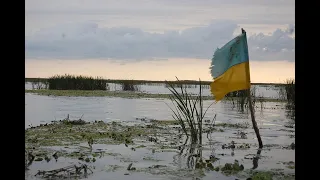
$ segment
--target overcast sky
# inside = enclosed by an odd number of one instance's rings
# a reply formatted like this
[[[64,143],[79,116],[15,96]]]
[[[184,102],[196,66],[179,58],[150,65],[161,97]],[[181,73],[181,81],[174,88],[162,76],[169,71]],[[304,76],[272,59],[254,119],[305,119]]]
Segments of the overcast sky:
[[[214,50],[226,43],[241,32],[240,28],[247,30],[250,61],[280,61],[295,62],[295,38],[295,5],[293,0],[179,0],[42,0],[26,0],[25,49],[26,61],[31,60],[43,61],[56,59],[61,60],[97,60],[110,61],[110,59],[116,59],[125,63],[140,61],[162,61],[166,59],[179,58],[199,59],[209,61],[212,57]]]

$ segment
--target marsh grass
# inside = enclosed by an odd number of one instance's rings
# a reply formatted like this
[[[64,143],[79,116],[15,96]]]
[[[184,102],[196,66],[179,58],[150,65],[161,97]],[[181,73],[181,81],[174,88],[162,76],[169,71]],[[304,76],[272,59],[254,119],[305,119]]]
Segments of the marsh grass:
[[[291,109],[293,108],[288,105],[286,105],[286,117],[295,121],[295,110],[293,109]]]
[[[288,103],[288,105],[291,105],[293,110],[295,107],[295,80],[293,79],[289,79],[286,81],[285,88],[286,96]]]
[[[295,104],[295,80],[293,79],[287,79],[285,83],[283,85],[279,86],[278,94],[280,99],[288,101],[287,102],[290,110],[290,107],[294,108]]]
[[[248,95],[247,90],[241,90],[237,91],[231,92],[226,95],[227,100],[231,100],[232,105],[237,108],[240,112],[245,112],[243,111],[248,110],[249,106]],[[256,97],[256,87],[252,87],[250,90],[250,91],[252,102],[253,107],[256,107],[256,102],[260,102],[261,108],[263,108],[263,104],[265,101],[265,99],[261,97]]]
[[[53,76],[48,79],[49,89],[52,90],[107,90],[108,88],[106,81],[99,77],[95,78],[87,76],[79,76],[64,74],[66,75],[57,75]]]
[[[202,144],[202,138],[203,126],[202,128],[203,119],[207,111],[213,103],[204,111],[203,105],[203,101],[201,81],[199,79],[199,84],[200,86],[199,91],[199,95],[193,96],[187,92],[186,87],[180,86],[180,93],[176,90],[173,84],[167,82],[168,88],[172,94],[169,96],[173,104],[174,104],[175,110],[174,110],[169,106],[173,113],[173,118],[178,121],[180,125],[186,136],[191,136],[191,140],[192,144]],[[176,81],[179,81],[178,77]]]
[[[295,121],[295,80],[293,79],[288,79],[284,87],[287,101],[286,108],[286,116],[291,119]]]
[[[285,85],[282,85],[278,87],[278,96],[280,100],[286,100],[287,99],[286,94]]]
[[[294,120],[295,120],[295,80],[293,79],[287,79],[285,83],[279,87],[278,95],[279,93],[279,98],[286,101],[286,107],[285,105],[286,111],[286,116],[291,119]]]

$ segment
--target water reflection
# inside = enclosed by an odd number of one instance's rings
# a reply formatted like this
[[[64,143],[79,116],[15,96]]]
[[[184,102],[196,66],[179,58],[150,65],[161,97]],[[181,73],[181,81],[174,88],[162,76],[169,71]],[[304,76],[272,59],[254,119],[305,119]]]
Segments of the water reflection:
[[[187,136],[184,143],[177,148],[180,150],[177,154],[173,156],[173,163],[177,165],[178,165],[179,168],[184,168],[181,166],[186,166],[189,169],[198,169],[199,163],[202,163],[202,149],[203,149],[201,145],[197,143],[193,142],[192,143],[192,138],[190,138]],[[182,162],[184,162],[185,160],[185,164],[183,165]]]

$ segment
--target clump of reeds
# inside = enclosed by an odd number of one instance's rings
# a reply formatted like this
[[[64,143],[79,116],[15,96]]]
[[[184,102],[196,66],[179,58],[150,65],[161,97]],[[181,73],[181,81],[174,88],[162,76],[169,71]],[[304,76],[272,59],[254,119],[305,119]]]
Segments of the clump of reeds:
[[[80,76],[70,75],[64,74],[66,75],[57,75],[53,76],[48,79],[49,89],[52,90],[107,90],[107,85],[106,81],[102,78],[99,77],[95,78],[87,76]]]
[[[295,80],[293,79],[289,79],[286,81],[285,88],[286,96],[288,103],[289,106],[292,106],[292,109],[296,108],[295,107]]]
[[[289,110],[295,110],[295,80],[293,79],[287,79],[285,83],[280,85],[279,88],[278,92],[279,96],[280,99],[288,101],[287,102],[286,109]]]
[[[121,82],[121,86],[123,91],[139,91],[139,88],[137,83],[134,83],[136,82],[132,80],[129,80]]]
[[[177,91],[172,83],[166,82],[171,93],[170,98],[174,105],[175,111],[169,106],[173,113],[173,118],[179,122],[179,124],[186,135],[187,136],[191,136],[191,141],[194,145],[194,143],[202,144],[202,125],[203,119],[207,111],[212,104],[204,111],[203,106],[202,90],[201,85],[201,81],[199,80],[200,87],[198,95],[194,96],[186,92],[186,87],[180,86],[180,93]],[[177,81],[179,81],[178,79],[177,77]]]
[[[295,121],[295,111],[294,107],[287,105],[286,106],[286,117]]]
[[[278,95],[280,100],[285,100],[287,98],[286,95],[285,85],[279,85],[278,88]]]
[[[248,90],[241,90],[237,91],[231,92],[226,95],[227,98],[231,99],[231,103],[238,108],[239,111],[243,112],[244,110],[249,108],[248,94]],[[250,90],[251,98],[253,107],[255,107],[255,103],[258,99],[256,96],[256,87],[252,87]],[[262,99],[261,97],[259,102],[263,103]]]

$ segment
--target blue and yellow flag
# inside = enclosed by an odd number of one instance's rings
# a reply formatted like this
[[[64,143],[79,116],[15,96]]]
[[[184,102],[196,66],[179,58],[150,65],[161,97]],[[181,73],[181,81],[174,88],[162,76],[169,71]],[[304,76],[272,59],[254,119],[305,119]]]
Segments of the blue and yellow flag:
[[[242,34],[236,37],[226,44],[221,48],[216,50],[213,56],[210,69],[211,69],[211,74],[215,80],[210,84],[212,94],[214,95],[216,101],[222,100],[224,96],[230,92],[247,89],[250,89],[250,77],[249,60],[247,40],[246,34],[244,30]]]

